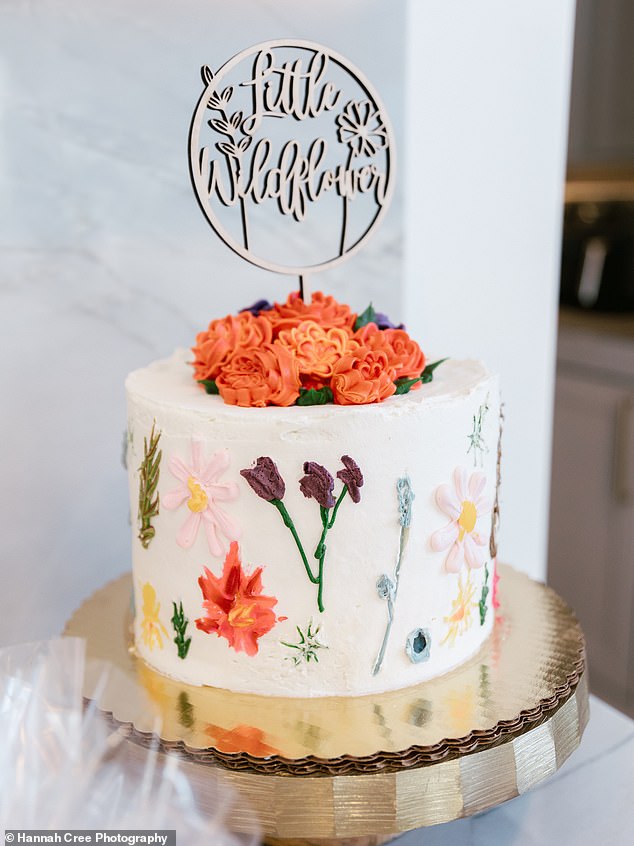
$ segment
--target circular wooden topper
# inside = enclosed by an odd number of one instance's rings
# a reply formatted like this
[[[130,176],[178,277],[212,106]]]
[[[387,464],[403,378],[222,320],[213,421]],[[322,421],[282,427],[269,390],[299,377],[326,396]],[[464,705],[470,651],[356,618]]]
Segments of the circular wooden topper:
[[[206,65],[202,68],[204,88],[193,115],[189,138],[190,176],[200,207],[216,233],[233,251],[251,263],[273,272],[300,275],[336,266],[357,251],[385,214],[393,191],[395,145],[389,118],[375,90],[364,76],[343,57],[323,46],[308,41],[280,40],[258,44],[234,56],[214,74]]]

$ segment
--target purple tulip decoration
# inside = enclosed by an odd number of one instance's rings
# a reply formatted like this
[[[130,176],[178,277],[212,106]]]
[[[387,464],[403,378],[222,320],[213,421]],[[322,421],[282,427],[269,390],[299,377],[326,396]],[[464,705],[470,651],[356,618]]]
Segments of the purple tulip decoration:
[[[300,489],[306,498],[312,498],[316,499],[320,506],[325,509],[331,509],[335,504],[335,500],[333,495],[334,481],[332,476],[325,467],[315,462],[309,461],[304,463],[303,468],[305,475],[300,479],[299,483]]]
[[[360,469],[356,462],[349,456],[345,455],[340,457],[345,469],[336,472],[337,477],[346,487],[354,503],[360,503],[360,493],[359,488],[363,486],[364,480]]]
[[[261,457],[257,459],[255,467],[241,470],[240,473],[246,480],[257,495],[263,499],[270,502],[274,500],[282,500],[285,493],[285,483],[279,472],[277,467],[270,457]]]

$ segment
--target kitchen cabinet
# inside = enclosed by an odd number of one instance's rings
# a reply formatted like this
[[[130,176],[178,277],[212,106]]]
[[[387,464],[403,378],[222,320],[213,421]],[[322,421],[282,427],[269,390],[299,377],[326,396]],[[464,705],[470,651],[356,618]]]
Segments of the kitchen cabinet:
[[[634,713],[634,319],[569,312],[562,315],[559,334],[553,446],[548,581],[575,610],[586,633],[592,691],[628,713]]]

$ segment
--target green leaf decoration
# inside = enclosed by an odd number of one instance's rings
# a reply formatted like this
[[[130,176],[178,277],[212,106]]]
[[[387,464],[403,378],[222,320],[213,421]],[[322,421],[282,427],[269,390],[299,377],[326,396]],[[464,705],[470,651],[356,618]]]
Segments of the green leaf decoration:
[[[203,385],[207,394],[214,395],[218,395],[219,391],[217,386],[215,380],[198,380],[199,384]]]
[[[445,361],[448,359],[444,358],[426,366],[424,370],[419,377],[411,378],[402,378],[395,381],[396,389],[395,394],[400,395],[409,393],[413,385],[420,381],[423,385],[433,381],[433,375],[436,368]]]
[[[420,378],[422,383],[425,384],[431,382],[433,379],[433,375],[436,368],[449,359],[443,358],[427,365],[422,373]]]
[[[489,578],[488,564],[485,564],[485,580],[482,589],[481,597],[479,603],[480,625],[483,626],[486,620],[487,608],[486,601],[488,596],[489,590],[488,582]]]
[[[361,328],[370,323],[376,323],[376,312],[371,302],[368,307],[359,315],[358,315],[353,328],[356,331]]]
[[[328,404],[333,402],[333,395],[332,391],[327,385],[319,389],[310,389],[300,388],[300,395],[296,401],[296,405],[300,406],[321,405]]]
[[[402,378],[395,381],[396,389],[395,394],[398,395],[406,394],[410,391],[412,386],[418,382],[421,381],[421,377],[417,377],[412,379]]]
[[[138,519],[140,526],[138,537],[146,550],[155,534],[155,530],[152,524],[152,519],[159,514],[159,498],[157,489],[162,451],[157,451],[161,433],[155,431],[155,422],[154,420],[149,440],[144,437],[144,457],[139,469],[139,490]]]
[[[173,601],[173,615],[171,619],[172,624],[177,636],[173,638],[178,650],[178,657],[182,659],[186,659],[191,642],[191,637],[185,637],[189,621],[184,615],[182,601],[177,605]]]

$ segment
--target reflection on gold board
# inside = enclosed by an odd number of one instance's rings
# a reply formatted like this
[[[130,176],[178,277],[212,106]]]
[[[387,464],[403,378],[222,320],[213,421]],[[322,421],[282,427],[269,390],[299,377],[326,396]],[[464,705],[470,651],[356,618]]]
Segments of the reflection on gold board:
[[[159,734],[163,748],[182,751],[187,772],[203,793],[211,773],[241,791],[258,816],[266,837],[300,841],[369,837],[378,843],[390,834],[465,816],[516,796],[554,772],[577,746],[588,718],[583,634],[572,612],[553,591],[502,565],[494,632],[474,659],[446,675],[406,689],[362,697],[295,699],[236,694],[224,689],[191,686],[160,675],[136,657],[131,643],[130,576],[126,575],[104,587],[82,605],[68,623],[64,634],[83,637],[88,641],[84,695],[92,700],[107,667],[109,678],[99,694],[99,708],[129,730],[131,738],[141,745]],[[303,801],[304,787],[312,796],[318,786],[322,802]],[[363,811],[350,816],[345,811],[350,802]]]

